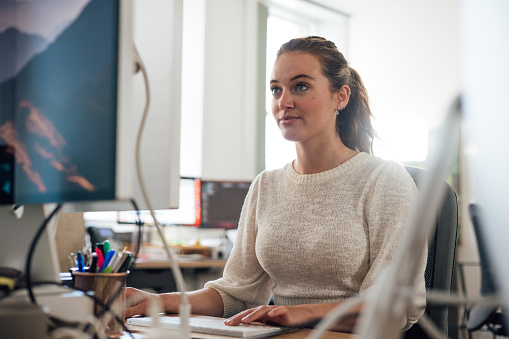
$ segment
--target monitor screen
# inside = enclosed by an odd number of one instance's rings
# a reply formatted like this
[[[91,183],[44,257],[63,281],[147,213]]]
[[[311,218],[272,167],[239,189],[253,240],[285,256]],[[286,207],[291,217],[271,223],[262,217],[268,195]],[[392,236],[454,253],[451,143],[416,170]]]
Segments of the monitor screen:
[[[53,9],[44,8],[52,3],[39,1],[31,2],[6,1],[1,4],[0,13],[0,200],[0,204],[39,204],[48,202],[109,200],[115,198],[116,147],[117,133],[117,92],[119,41],[119,1],[80,1],[74,0]]]
[[[64,2],[42,1],[0,1],[0,215],[2,236],[0,240],[0,266],[24,271],[29,245],[48,212],[42,204],[54,202],[77,202],[115,200],[118,195],[119,164],[125,161],[117,150],[126,143],[118,142],[120,134],[133,135],[127,130],[136,130],[124,108],[129,106],[124,101],[128,100],[129,78],[133,76],[132,37],[130,26],[130,6],[118,0],[69,0]],[[56,223],[49,223],[47,231],[43,233],[34,252],[31,276],[33,280],[58,280],[58,262],[54,237]],[[16,209],[20,216],[15,218],[11,208],[13,204],[25,206]],[[119,126],[129,127],[122,131]]]
[[[228,229],[237,228],[243,204],[250,186],[251,182],[229,181],[202,181],[201,186],[201,226],[205,228],[224,228]]]
[[[164,225],[174,225],[195,226],[199,226],[201,217],[200,208],[200,184],[201,180],[197,178],[190,178],[186,177],[180,179],[179,202],[179,207],[176,209],[171,209],[155,210],[154,212],[159,224]],[[138,222],[138,216],[136,211],[118,211],[118,222],[132,224]],[[140,213],[140,217],[143,223],[154,224],[153,219],[149,210],[142,210]]]

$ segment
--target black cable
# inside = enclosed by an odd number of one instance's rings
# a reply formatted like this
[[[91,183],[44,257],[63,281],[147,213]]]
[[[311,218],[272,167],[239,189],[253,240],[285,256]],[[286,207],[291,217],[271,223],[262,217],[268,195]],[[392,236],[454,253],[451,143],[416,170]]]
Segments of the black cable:
[[[31,269],[32,259],[38,242],[48,223],[54,216],[62,206],[60,202],[53,210],[50,214],[42,223],[35,235],[30,245],[26,260],[25,271],[25,276],[26,286],[30,299],[33,304],[37,304],[33,291],[32,286],[33,285],[31,277]]]
[[[134,199],[130,199],[133,206],[137,213],[138,220],[136,224],[137,224],[138,228],[137,246],[132,262],[134,264],[137,257],[139,253],[141,246],[141,242],[143,226],[144,224],[141,219],[140,212],[140,211],[136,202]]]

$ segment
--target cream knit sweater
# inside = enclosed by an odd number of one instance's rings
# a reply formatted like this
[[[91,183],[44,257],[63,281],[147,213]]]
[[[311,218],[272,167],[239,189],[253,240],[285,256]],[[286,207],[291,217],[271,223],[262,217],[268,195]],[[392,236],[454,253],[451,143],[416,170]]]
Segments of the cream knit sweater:
[[[300,175],[293,168],[291,163],[281,169],[263,172],[256,177],[251,186],[242,210],[237,237],[233,250],[225,268],[223,278],[209,282],[204,286],[216,289],[223,299],[225,318],[248,308],[266,304],[273,295],[276,305],[290,305],[340,302],[365,291],[373,285],[378,274],[396,254],[406,223],[409,211],[417,194],[417,190],[412,179],[402,166],[392,161],[384,161],[366,153],[361,153],[335,168],[318,174]],[[408,312],[403,328],[408,328],[420,318],[424,311],[425,298],[416,298],[413,305],[418,307]],[[419,268],[418,291],[425,293],[424,272],[427,257],[423,254]]]

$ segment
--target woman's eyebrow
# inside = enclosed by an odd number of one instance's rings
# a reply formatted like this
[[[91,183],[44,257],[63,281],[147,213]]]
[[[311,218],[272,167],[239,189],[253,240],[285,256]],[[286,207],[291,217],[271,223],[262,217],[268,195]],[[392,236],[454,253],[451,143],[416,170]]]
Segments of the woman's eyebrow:
[[[314,78],[308,75],[304,74],[300,74],[296,76],[295,76],[289,80],[293,81],[296,80],[300,78],[305,78],[309,79],[314,80]]]
[[[314,80],[314,78],[308,75],[304,74],[300,74],[291,78],[290,81],[294,81],[301,78],[305,78],[309,79]],[[277,83],[280,81],[274,79],[270,81],[271,85],[273,83]]]

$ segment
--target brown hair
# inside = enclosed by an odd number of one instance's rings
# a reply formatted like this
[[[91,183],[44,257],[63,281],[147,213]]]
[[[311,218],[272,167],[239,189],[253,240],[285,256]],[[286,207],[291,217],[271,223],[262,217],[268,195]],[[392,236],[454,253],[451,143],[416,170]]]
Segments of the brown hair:
[[[332,93],[339,91],[342,86],[346,84],[350,87],[351,92],[348,104],[338,115],[336,119],[336,130],[343,143],[351,149],[366,152],[371,154],[373,150],[373,142],[375,133],[370,120],[373,116],[369,107],[368,96],[366,90],[358,73],[349,66],[342,53],[340,53],[334,43],[318,36],[310,36],[306,37],[293,39],[282,45],[277,54],[278,57],[284,53],[297,52],[307,53],[316,57],[321,65],[323,75],[328,79]]]

